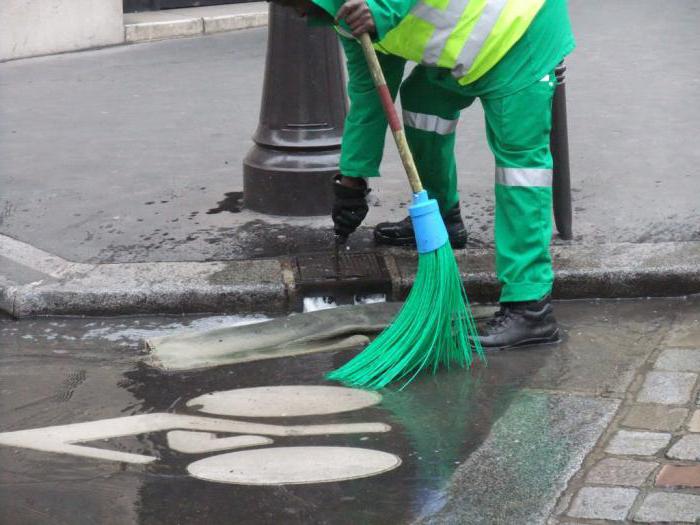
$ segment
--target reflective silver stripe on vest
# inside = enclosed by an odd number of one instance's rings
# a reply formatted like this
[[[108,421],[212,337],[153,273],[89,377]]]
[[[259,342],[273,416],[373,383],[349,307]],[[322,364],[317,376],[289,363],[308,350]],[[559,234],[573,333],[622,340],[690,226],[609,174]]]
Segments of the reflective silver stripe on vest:
[[[496,184],[508,186],[531,187],[551,187],[552,183],[552,169],[534,168],[512,168],[496,167]]]
[[[489,0],[472,30],[465,44],[460,53],[455,66],[452,71],[453,77],[460,78],[468,73],[484,42],[491,32],[506,5],[509,0]]]
[[[449,37],[456,25],[456,21],[459,20],[466,9],[470,0],[450,0],[444,11],[420,2],[411,12],[412,15],[425,21],[434,26],[434,31],[424,50],[421,62],[430,65],[436,65],[443,51]]]
[[[447,135],[455,132],[458,123],[458,119],[452,120],[444,119],[438,116],[420,113],[411,112],[403,110],[403,119],[405,125],[413,128],[436,133],[442,135]]]

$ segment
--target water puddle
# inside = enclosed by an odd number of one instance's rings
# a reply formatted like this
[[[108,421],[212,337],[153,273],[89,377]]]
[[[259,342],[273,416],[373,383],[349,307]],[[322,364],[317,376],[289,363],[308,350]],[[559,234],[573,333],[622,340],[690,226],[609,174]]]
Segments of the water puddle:
[[[557,308],[567,341],[559,346],[489,354],[488,365],[422,376],[401,392],[391,388],[373,394],[325,382],[323,374],[349,360],[360,348],[277,358],[201,369],[169,372],[147,365],[139,339],[186,330],[259,322],[263,317],[152,318],[0,320],[0,506],[5,517],[31,516],[34,523],[264,523],[410,523],[438,516],[450,522],[523,522],[529,516],[545,516],[553,501],[614,413],[626,379],[656,346],[677,310],[698,306],[680,301],[644,301],[636,302],[564,303]]]

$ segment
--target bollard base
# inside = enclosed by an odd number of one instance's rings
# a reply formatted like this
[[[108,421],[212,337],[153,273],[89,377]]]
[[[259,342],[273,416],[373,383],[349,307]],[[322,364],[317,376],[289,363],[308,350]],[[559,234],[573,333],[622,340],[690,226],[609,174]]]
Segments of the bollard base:
[[[245,208],[264,214],[294,216],[314,216],[329,215],[332,207],[332,177],[338,173],[340,150],[336,148],[325,150],[302,151],[270,149],[254,145],[243,162],[243,204]]]

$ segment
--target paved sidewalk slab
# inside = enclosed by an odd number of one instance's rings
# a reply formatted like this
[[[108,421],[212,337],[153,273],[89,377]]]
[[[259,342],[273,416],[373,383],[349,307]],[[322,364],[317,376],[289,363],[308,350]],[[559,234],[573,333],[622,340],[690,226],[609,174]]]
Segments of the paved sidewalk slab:
[[[631,486],[640,486],[649,476],[653,470],[657,467],[656,463],[649,461],[641,461],[629,459],[605,458],[594,466],[589,472],[586,478],[587,483],[608,485]]]
[[[604,519],[618,521],[624,520],[632,506],[639,492],[637,489],[623,488],[618,488],[584,487],[579,492],[573,501],[572,506],[568,513],[569,516],[574,517],[590,519]]]
[[[672,446],[666,454],[668,458],[673,459],[691,461],[700,461],[700,434],[691,434],[684,436],[676,443]]]
[[[700,349],[667,349],[662,352],[655,364],[655,368],[662,370],[696,372],[700,372]]]
[[[651,432],[644,432],[620,430],[613,437],[605,450],[610,454],[629,455],[653,455],[657,453],[667,445],[671,439],[671,434],[667,433]]]
[[[678,494],[662,492],[655,492],[646,496],[638,510],[634,513],[633,520],[637,522],[647,523],[662,522],[685,523],[693,523],[700,518],[700,495],[684,494]]]
[[[672,432],[678,429],[684,421],[688,413],[687,408],[675,407],[670,407],[663,405],[649,404],[633,405],[622,422],[624,426],[641,429]]]
[[[680,372],[670,372],[652,371],[647,374],[646,379],[638,396],[637,400],[644,403],[675,404],[683,404],[689,401],[699,374]]]
[[[690,432],[699,433],[700,433],[700,410],[695,410],[691,419],[689,423],[689,428]]]
[[[655,485],[659,487],[675,487],[700,489],[700,465],[664,465],[659,472],[655,481]]]

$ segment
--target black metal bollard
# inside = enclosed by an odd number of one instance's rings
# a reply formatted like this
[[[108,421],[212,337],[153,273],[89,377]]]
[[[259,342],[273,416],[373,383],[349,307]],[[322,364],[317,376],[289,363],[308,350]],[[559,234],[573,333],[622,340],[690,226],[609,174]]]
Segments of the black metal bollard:
[[[566,66],[563,61],[555,69],[558,85],[554,94],[552,113],[552,126],[550,138],[550,146],[553,159],[553,204],[555,223],[561,239],[569,240],[573,238],[572,229],[572,212],[568,136],[565,79]]]
[[[332,176],[338,172],[341,137],[347,106],[343,67],[337,38],[332,29],[325,27],[311,27],[291,9],[271,3],[265,77],[259,125],[253,137],[254,145],[243,162],[244,184],[244,207],[267,214],[303,216],[329,214],[332,203]]]

